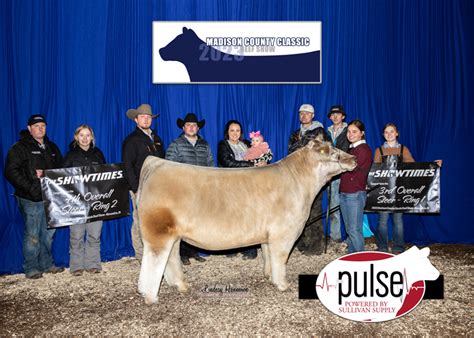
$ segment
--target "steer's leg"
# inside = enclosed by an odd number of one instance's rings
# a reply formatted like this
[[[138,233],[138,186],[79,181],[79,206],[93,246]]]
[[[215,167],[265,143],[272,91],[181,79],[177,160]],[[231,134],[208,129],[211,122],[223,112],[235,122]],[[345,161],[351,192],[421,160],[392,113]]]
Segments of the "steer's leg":
[[[158,293],[165,268],[171,251],[174,244],[178,238],[176,234],[176,222],[173,214],[168,208],[154,208],[153,205],[141,205],[139,209],[139,215],[140,225],[144,246],[144,251],[139,280],[139,291],[144,295],[146,304],[155,303],[158,301]]]
[[[184,280],[184,276],[181,262],[179,250],[180,246],[180,240],[177,240],[174,244],[169,257],[164,274],[166,282],[171,286],[176,286],[180,292],[184,292],[188,291],[188,285]]]
[[[271,281],[271,259],[268,244],[263,244],[262,242],[261,246],[262,250],[262,254],[264,262],[264,276],[270,279]]]
[[[144,249],[140,273],[139,280],[139,291],[145,298],[145,302],[148,304],[156,303],[158,300],[158,294],[163,274],[174,240],[172,239],[166,241],[161,249],[153,249],[148,243],[144,242]]]
[[[287,241],[278,241],[274,242],[270,242],[269,246],[271,265],[271,280],[277,287],[280,291],[284,291],[290,286],[286,278],[286,265],[288,258],[290,252],[292,247],[293,241],[291,244]]]

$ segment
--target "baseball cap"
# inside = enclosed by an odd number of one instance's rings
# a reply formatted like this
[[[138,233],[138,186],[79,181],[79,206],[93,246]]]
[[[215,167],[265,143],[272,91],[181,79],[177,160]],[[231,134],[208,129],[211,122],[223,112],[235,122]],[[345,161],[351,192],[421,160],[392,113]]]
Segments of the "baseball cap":
[[[345,118],[346,114],[342,105],[335,105],[331,107],[329,112],[328,114],[328,118],[330,117],[332,113],[341,113]]]
[[[39,114],[35,114],[37,115],[31,115],[28,120],[28,126],[34,125],[34,124],[42,122],[43,123],[47,124],[44,116]]]
[[[308,112],[314,113],[315,112],[314,107],[310,104],[302,104],[299,109],[299,112],[303,111]]]

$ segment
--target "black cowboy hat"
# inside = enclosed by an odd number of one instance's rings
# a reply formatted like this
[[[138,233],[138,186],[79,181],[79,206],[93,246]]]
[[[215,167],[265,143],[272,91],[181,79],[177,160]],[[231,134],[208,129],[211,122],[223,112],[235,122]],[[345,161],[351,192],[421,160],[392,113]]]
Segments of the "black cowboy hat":
[[[182,129],[187,122],[192,122],[197,123],[197,125],[201,130],[205,124],[205,119],[198,121],[198,120],[197,116],[193,113],[189,113],[185,116],[184,120],[180,118],[177,119],[177,124],[180,129]]]

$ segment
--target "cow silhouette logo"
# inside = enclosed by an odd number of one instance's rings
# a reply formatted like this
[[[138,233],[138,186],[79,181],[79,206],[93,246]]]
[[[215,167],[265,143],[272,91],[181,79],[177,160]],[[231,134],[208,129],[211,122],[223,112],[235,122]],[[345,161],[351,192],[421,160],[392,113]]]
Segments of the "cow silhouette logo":
[[[273,55],[255,56],[235,55],[226,53],[207,45],[193,30],[183,27],[182,33],[177,36],[167,45],[159,50],[159,54],[164,61],[179,61],[186,67],[191,82],[212,82],[224,83],[229,82],[248,83],[309,83],[320,82],[320,51],[316,51],[289,55]]]
[[[436,280],[439,276],[439,272],[428,260],[429,248],[425,248],[421,250],[414,246],[405,252],[396,256],[387,253],[377,252],[362,252],[346,255],[328,264],[319,274],[315,287],[320,301],[332,312],[344,318],[364,322],[376,322],[385,321],[397,318],[414,309],[422,300],[425,290],[425,280]]]

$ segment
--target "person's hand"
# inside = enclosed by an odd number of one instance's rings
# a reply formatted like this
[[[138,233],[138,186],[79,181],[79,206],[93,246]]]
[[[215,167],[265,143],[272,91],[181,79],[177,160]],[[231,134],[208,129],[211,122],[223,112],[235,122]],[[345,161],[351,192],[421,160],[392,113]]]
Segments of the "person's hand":
[[[434,162],[440,167],[442,167],[443,160],[435,160]]]
[[[258,161],[260,162],[256,162],[254,166],[257,167],[262,167],[267,165],[266,161]]]
[[[44,172],[44,170],[40,169],[36,169],[36,174],[37,178],[41,178],[43,176]]]

